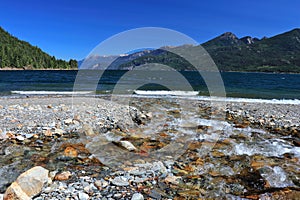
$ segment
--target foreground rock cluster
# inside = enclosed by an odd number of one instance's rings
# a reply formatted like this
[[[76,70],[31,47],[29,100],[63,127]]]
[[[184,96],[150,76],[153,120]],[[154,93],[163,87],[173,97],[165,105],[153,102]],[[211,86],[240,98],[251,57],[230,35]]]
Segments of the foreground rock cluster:
[[[0,191],[4,199],[171,199],[296,199],[300,196],[300,178],[299,105],[227,103],[214,104],[210,102],[170,98],[132,98],[129,105],[122,105],[122,98],[129,98],[120,96],[120,99],[114,102],[99,98],[90,98],[46,97],[19,99],[0,99],[0,177]]]

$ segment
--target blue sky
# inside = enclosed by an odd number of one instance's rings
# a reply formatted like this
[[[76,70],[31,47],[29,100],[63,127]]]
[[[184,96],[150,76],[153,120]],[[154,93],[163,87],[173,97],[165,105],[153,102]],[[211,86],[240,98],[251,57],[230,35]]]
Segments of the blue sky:
[[[57,57],[67,60],[71,58],[80,59],[84,58],[92,49],[102,41],[120,32],[135,28],[144,27],[162,27],[172,29],[183,33],[191,37],[200,43],[204,42],[219,35],[224,32],[230,31],[235,33],[239,38],[248,35],[260,38],[264,36],[272,36],[292,29],[300,26],[300,0],[231,0],[210,0],[206,1],[196,0],[113,0],[106,1],[96,0],[11,0],[9,1],[1,1],[0,14],[0,25],[9,32],[15,36],[32,44],[39,47],[46,52]]]

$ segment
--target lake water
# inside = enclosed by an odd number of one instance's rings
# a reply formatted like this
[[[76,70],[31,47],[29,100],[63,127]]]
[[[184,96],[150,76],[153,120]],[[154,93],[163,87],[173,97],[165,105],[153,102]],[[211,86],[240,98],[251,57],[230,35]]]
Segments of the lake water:
[[[222,72],[221,75],[224,82],[227,97],[255,98],[264,99],[300,99],[300,74],[283,74],[261,73]],[[78,72],[77,70],[71,71],[54,71],[48,70],[46,71],[0,71],[0,95],[3,96],[27,95],[40,94],[54,94],[58,92],[68,92],[73,91],[74,82]],[[127,71],[106,71],[102,76],[100,81],[96,80],[97,84],[97,94],[109,93],[113,90],[116,84],[126,85],[129,89],[132,84],[139,84],[142,86],[145,77],[136,75],[128,78],[121,82],[119,80]],[[189,82],[195,91],[199,91],[199,96],[207,96],[208,92],[205,83],[201,77],[197,72],[180,72]],[[166,89],[160,85],[154,84],[148,84],[138,89],[143,90],[154,90],[158,91]],[[177,79],[168,75],[169,71],[162,71],[165,81],[171,84],[179,84]],[[86,71],[85,76],[87,82],[96,78],[95,73],[100,73],[97,71]],[[126,93],[133,93],[129,90],[122,92]]]

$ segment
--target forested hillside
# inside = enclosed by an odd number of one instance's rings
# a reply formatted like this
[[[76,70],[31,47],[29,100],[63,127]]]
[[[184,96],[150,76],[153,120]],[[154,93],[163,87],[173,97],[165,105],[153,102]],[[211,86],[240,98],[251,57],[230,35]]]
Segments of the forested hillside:
[[[44,52],[39,48],[28,43],[29,42],[22,41],[8,33],[4,29],[0,27],[0,68],[12,68],[35,69],[64,69],[77,68],[77,61],[72,59],[68,62],[61,59],[57,59],[53,56],[51,56]]]

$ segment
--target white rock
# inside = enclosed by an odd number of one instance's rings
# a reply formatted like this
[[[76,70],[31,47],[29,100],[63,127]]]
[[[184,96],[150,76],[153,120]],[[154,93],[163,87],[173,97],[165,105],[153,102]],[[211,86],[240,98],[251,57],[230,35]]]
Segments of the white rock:
[[[152,119],[153,117],[153,116],[152,112],[148,112],[150,113],[146,113],[146,117],[149,119]]]
[[[78,198],[81,200],[88,200],[89,199],[89,195],[83,192],[79,192],[78,194]]]
[[[25,137],[28,139],[32,138],[34,135],[35,134],[25,134]]]
[[[65,120],[64,119],[64,123],[68,125],[72,124],[73,122],[74,121],[70,118],[69,118]]]
[[[7,139],[8,138],[5,131],[3,132],[0,128],[0,140],[3,139]],[[1,199],[0,198],[0,200],[1,200]]]
[[[139,193],[135,193],[135,195],[134,193],[131,199],[132,200],[144,200],[144,199],[143,195]]]
[[[20,141],[24,141],[26,139],[22,136],[20,135],[15,138]]]
[[[102,187],[104,188],[108,186],[109,184],[107,181],[103,180],[102,183]]]
[[[64,130],[60,129],[56,128],[58,129],[55,129],[54,133],[58,135],[62,135],[66,132]]]
[[[122,146],[127,149],[127,150],[132,151],[136,150],[136,148],[131,142],[127,141],[120,141],[121,146]]]
[[[124,177],[118,176],[120,177],[116,177],[112,180],[112,184],[116,185],[117,186],[128,186],[129,184],[128,180]]]

